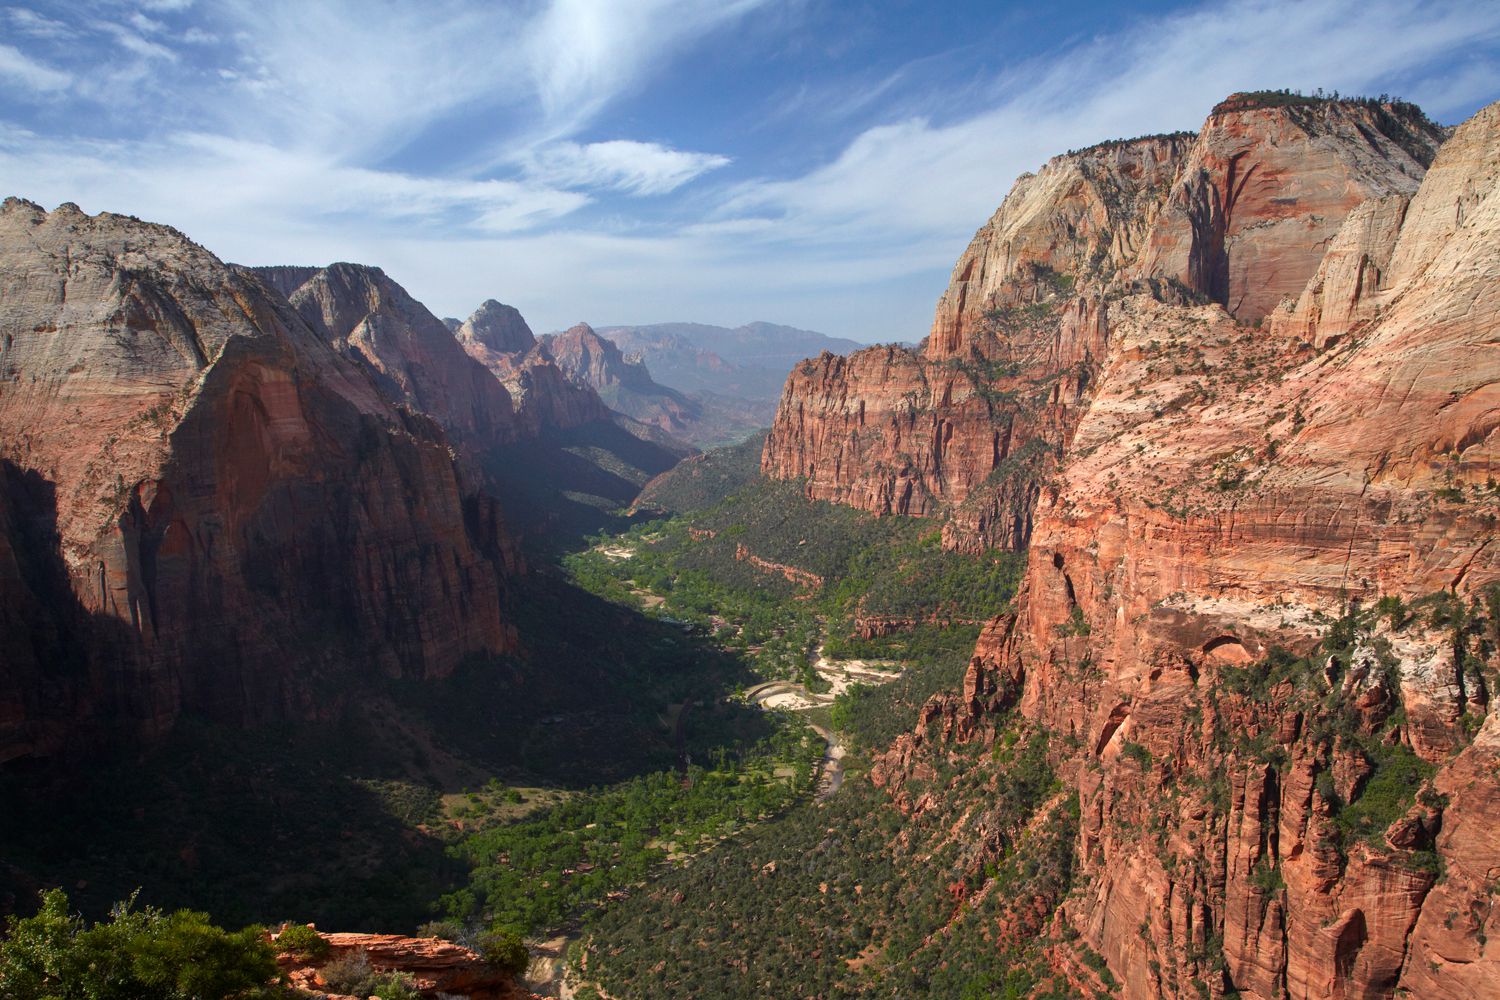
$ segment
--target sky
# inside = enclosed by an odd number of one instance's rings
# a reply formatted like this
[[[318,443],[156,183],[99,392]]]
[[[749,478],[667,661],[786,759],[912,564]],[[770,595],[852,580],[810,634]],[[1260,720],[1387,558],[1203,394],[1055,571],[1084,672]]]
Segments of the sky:
[[[376,263],[439,315],[465,316],[488,297],[516,305],[540,333],[584,320],[596,325],[694,321],[731,325],[763,319],[869,342],[921,339],[956,259],[1020,174],[1038,168],[1050,155],[1106,139],[1198,127],[1213,105],[1235,90],[1277,88],[1400,95],[1450,125],[1500,96],[1500,0],[1252,0],[1022,3],[907,0],[153,0],[0,1],[0,193],[173,224],[226,260],[247,264]]]

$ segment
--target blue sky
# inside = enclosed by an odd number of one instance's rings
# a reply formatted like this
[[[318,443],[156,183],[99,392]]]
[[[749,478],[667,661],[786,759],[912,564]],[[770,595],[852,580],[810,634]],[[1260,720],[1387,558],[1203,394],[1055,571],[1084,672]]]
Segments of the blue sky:
[[[514,2],[335,0],[112,0],[0,3],[0,189],[52,206],[67,201],[173,224],[226,259],[244,263],[321,263],[342,259],[379,264],[440,315],[464,315],[490,296],[517,305],[539,331],[571,325],[693,320],[731,325],[761,318],[869,341],[920,339],[955,259],[1019,174],[1066,149],[1125,135],[1196,128],[1215,102],[1237,89],[1286,87],[1404,95],[1447,124],[1500,97],[1500,1],[1252,0],[1200,3],[1039,3],[794,0],[565,0]]]

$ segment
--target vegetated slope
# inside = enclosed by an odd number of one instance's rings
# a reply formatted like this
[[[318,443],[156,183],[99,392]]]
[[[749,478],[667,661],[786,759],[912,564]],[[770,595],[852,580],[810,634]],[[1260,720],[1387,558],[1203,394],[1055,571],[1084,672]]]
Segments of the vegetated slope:
[[[515,649],[508,593],[517,558],[496,506],[454,456],[437,422],[393,405],[362,368],[335,352],[274,289],[221,262],[174,230],[107,213],[90,217],[68,204],[51,213],[11,198],[0,211],[0,272],[3,336],[0,442],[4,489],[0,502],[0,583],[8,613],[0,680],[0,761],[84,750],[113,735],[134,740],[159,736],[185,713],[236,723],[316,716],[346,681],[365,674],[426,678],[446,676],[467,656]],[[502,426],[508,414],[499,406],[482,417]]]
[[[809,495],[878,511],[942,517],[949,547],[1025,546],[1032,532],[1040,485],[1052,472],[1084,413],[1113,340],[1114,300],[1135,282],[1175,301],[1215,300],[1250,322],[1265,315],[1282,294],[1298,292],[1318,266],[1322,249],[1349,211],[1368,198],[1413,192],[1444,133],[1409,105],[1327,100],[1272,105],[1233,99],[1217,107],[1197,136],[1172,135],[1106,143],[1053,158],[1036,175],[1024,175],[959,260],[922,349],[874,348],[844,358],[826,355],[802,363],[790,376],[764,452],[763,469],[777,478],[806,478]]]
[[[1350,211],[1299,295],[1250,328],[1216,304],[1186,307],[1130,294],[1113,304],[1109,351],[1054,486],[1043,492],[1018,611],[986,626],[961,695],[935,701],[922,714],[931,724],[901,741],[879,772],[899,799],[915,800],[906,783],[938,747],[995,740],[1014,705],[1029,723],[1069,737],[1053,753],[1082,806],[1078,892],[1056,912],[1053,967],[1082,982],[1098,954],[1128,998],[1240,994],[1244,997],[1488,996],[1500,983],[1500,970],[1485,943],[1494,885],[1497,731],[1491,696],[1497,682],[1495,525],[1500,499],[1493,487],[1500,316],[1500,106],[1489,106],[1453,132],[1417,188],[1370,199]]]
[[[741,443],[714,449],[688,459],[647,483],[636,498],[633,507],[639,511],[678,514],[707,508],[727,499],[759,476],[759,457],[764,444],[764,433],[751,436]]]

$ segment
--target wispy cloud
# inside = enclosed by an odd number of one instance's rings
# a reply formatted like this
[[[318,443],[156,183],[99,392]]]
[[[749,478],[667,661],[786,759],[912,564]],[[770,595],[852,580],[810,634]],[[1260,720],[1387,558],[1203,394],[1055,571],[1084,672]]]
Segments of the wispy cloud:
[[[543,330],[578,320],[774,319],[871,340],[921,337],[952,262],[1017,177],[1059,151],[1108,138],[1197,126],[1213,103],[1238,88],[1289,87],[1398,92],[1441,116],[1493,96],[1500,81],[1500,6],[1443,0],[1208,0],[1187,12],[1136,21],[1122,31],[1029,50],[1028,62],[944,69],[951,52],[823,74],[828,55],[796,15],[810,0],[537,0],[529,5],[436,0],[418,6],[393,0],[227,0],[196,6],[171,0],[92,8],[94,19],[67,26],[39,7],[4,12],[12,45],[0,46],[0,86],[49,109],[58,102],[79,114],[12,118],[0,107],[0,174],[13,191],[50,204],[68,200],[170,222],[227,257],[249,263],[359,259],[381,264],[439,311],[460,314],[491,295],[516,301]],[[621,113],[679,64],[674,86],[772,30],[788,33],[778,52],[793,63],[731,127],[695,133],[667,112],[656,118]],[[92,133],[80,125],[90,100],[107,125]],[[692,104],[673,92],[662,106]]]
[[[528,158],[527,170],[537,180],[565,187],[610,188],[638,195],[659,195],[673,191],[704,173],[727,165],[731,159],[721,155],[672,149],[655,143],[626,140],[611,140],[580,145],[572,142],[558,142],[534,151]]]
[[[61,39],[74,37],[76,31],[64,22],[48,17],[29,8],[9,8],[4,14],[17,32],[36,38]]]
[[[69,86],[72,81],[71,75],[41,63],[27,56],[13,46],[0,44],[0,78],[34,92],[47,93],[61,90]]]
[[[613,0],[555,0],[531,25],[525,41],[526,66],[544,113],[544,139],[568,135],[596,116],[608,102],[635,87],[653,62],[767,4],[770,0],[635,0],[627,5]]]

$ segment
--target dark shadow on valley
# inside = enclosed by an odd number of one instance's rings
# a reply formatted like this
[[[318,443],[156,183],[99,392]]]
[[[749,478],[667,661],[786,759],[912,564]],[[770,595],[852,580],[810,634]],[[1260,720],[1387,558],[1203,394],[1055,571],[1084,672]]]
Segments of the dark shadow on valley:
[[[523,649],[515,656],[473,657],[445,680],[399,682],[376,676],[370,664],[338,672],[356,678],[336,697],[306,707],[308,721],[244,728],[183,711],[165,736],[143,740],[153,706],[144,694],[162,679],[143,676],[130,632],[111,617],[88,614],[75,598],[60,554],[55,501],[46,481],[6,463],[0,509],[0,592],[13,636],[30,636],[29,647],[7,649],[0,661],[0,702],[23,706],[34,750],[0,766],[0,912],[31,912],[38,889],[61,885],[84,912],[95,917],[139,889],[141,905],[203,909],[225,925],[297,919],[329,929],[402,931],[432,917],[438,896],[464,881],[466,867],[446,850],[458,832],[444,814],[440,796],[480,787],[493,778],[512,786],[584,789],[711,759],[714,749],[753,743],[771,730],[761,711],[725,697],[752,678],[746,662],[685,627],[606,602],[577,588],[541,559],[515,587],[507,617],[518,625]]]

